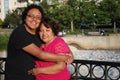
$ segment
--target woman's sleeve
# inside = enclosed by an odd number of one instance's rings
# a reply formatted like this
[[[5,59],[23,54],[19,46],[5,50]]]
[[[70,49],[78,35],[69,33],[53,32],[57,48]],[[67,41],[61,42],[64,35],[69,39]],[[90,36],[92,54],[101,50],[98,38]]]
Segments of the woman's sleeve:
[[[55,46],[55,53],[60,54],[66,54],[70,52],[70,50],[68,44],[66,43],[65,42],[63,39],[59,39],[58,41],[57,39],[57,42]]]

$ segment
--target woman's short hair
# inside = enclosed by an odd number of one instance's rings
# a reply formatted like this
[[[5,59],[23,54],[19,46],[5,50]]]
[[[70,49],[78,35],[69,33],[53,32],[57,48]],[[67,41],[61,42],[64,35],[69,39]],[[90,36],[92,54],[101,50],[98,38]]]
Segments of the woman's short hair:
[[[53,20],[47,17],[42,20],[40,25],[41,26],[42,23],[46,28],[51,28],[54,34],[54,35],[58,36],[59,31],[59,27],[57,23]],[[39,26],[39,30],[40,28]]]

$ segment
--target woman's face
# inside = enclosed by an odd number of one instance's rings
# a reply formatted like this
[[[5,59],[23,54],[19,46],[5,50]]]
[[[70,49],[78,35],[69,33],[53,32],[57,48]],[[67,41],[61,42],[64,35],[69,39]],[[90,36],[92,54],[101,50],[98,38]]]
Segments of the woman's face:
[[[39,26],[42,16],[41,12],[37,9],[36,8],[32,8],[34,9],[29,10],[26,17],[25,22],[25,26],[27,27],[28,31],[31,30],[37,30],[35,29]]]
[[[44,44],[48,44],[52,42],[55,37],[55,36],[51,28],[50,27],[48,28],[46,27],[42,24],[40,28],[40,32],[39,33],[41,40],[44,40],[42,41],[46,43]]]

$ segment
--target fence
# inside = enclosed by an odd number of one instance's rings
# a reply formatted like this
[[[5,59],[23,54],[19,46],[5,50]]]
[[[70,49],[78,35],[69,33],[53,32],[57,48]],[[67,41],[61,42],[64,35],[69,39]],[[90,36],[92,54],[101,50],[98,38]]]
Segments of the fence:
[[[1,58],[0,56],[0,80],[4,80],[5,72],[5,64],[6,58]]]
[[[120,80],[120,62],[112,62],[98,61],[82,60],[73,60],[75,61],[71,64],[69,66],[71,74],[71,80]],[[0,58],[0,80],[4,80],[5,73],[5,69],[4,69],[6,58]]]
[[[120,80],[120,62],[112,62],[98,61],[83,60],[75,60],[72,64],[71,66],[73,67],[73,73],[71,75],[71,80],[82,80],[80,79],[85,80]]]

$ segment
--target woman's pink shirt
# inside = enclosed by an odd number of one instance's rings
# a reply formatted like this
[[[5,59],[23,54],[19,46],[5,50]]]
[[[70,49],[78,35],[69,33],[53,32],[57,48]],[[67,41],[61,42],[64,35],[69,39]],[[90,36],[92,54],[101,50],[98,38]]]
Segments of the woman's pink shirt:
[[[51,43],[44,47],[42,45],[40,48],[41,50],[49,52],[56,54],[66,54],[70,52],[70,50],[68,46],[62,38],[58,37],[56,37]],[[67,68],[67,64],[63,71],[60,72],[55,74],[40,74],[36,76],[36,80],[69,80],[70,78],[70,73]],[[39,67],[44,67],[56,64],[55,62],[50,62],[40,61],[36,61],[36,66]]]

